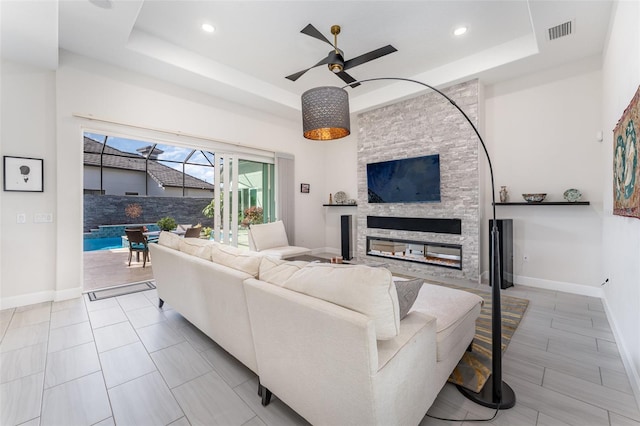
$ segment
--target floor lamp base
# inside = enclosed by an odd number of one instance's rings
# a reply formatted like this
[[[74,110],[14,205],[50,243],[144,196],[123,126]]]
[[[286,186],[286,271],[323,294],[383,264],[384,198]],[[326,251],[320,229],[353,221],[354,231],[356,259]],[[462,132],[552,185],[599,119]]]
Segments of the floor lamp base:
[[[468,399],[480,405],[491,408],[498,408],[502,410],[511,408],[515,406],[515,394],[511,387],[503,381],[502,384],[502,401],[494,401],[493,388],[493,380],[488,380],[480,391],[481,392],[476,393],[459,385],[456,385],[459,391]]]

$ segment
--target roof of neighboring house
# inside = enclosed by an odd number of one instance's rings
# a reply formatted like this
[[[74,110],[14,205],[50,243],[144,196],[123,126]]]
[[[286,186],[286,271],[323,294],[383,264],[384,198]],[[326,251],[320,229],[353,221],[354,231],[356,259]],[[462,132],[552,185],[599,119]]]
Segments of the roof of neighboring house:
[[[182,187],[184,178],[184,187],[188,188],[214,190],[214,185],[202,180],[164,165],[155,160],[149,159],[147,174],[160,185],[164,187]],[[143,156],[118,150],[107,145],[104,148],[104,152],[102,166],[106,168],[129,170],[144,172],[147,159]],[[103,147],[103,144],[87,137],[84,137],[84,166],[100,166],[100,158]]]

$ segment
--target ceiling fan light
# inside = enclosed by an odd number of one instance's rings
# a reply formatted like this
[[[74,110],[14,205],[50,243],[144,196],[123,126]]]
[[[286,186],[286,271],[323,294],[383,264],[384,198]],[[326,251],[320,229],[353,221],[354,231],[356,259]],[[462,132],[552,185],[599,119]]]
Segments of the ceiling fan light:
[[[337,74],[338,73],[343,71],[343,67],[342,64],[334,63],[332,64],[328,64],[328,67],[332,72]]]
[[[338,87],[328,86],[324,86],[311,89],[303,93],[301,98],[302,106],[303,136],[308,139],[321,141],[338,139],[350,135],[350,120],[348,94],[344,89]]]

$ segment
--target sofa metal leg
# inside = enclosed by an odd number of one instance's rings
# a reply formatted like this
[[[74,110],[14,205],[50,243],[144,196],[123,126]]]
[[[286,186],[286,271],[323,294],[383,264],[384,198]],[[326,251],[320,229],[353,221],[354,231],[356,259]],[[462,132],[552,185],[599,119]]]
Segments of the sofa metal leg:
[[[467,352],[473,352],[473,340],[469,345],[467,349]]]
[[[263,391],[263,387],[260,383],[259,381],[258,386],[258,396],[260,396],[261,398]]]
[[[158,303],[159,308],[162,308],[164,304],[164,299],[163,301],[160,297],[159,300],[159,305]]]
[[[272,396],[272,392],[264,386],[260,385],[262,389],[261,395],[262,399],[261,403],[263,406],[267,406],[270,402],[271,396]]]

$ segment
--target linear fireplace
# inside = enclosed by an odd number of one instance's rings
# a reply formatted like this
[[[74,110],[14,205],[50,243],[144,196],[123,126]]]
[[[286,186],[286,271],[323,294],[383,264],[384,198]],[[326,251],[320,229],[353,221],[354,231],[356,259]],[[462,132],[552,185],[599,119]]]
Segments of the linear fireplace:
[[[370,256],[375,256],[444,267],[456,269],[462,269],[462,246],[453,244],[415,241],[387,238],[367,236],[366,249],[366,254]]]

